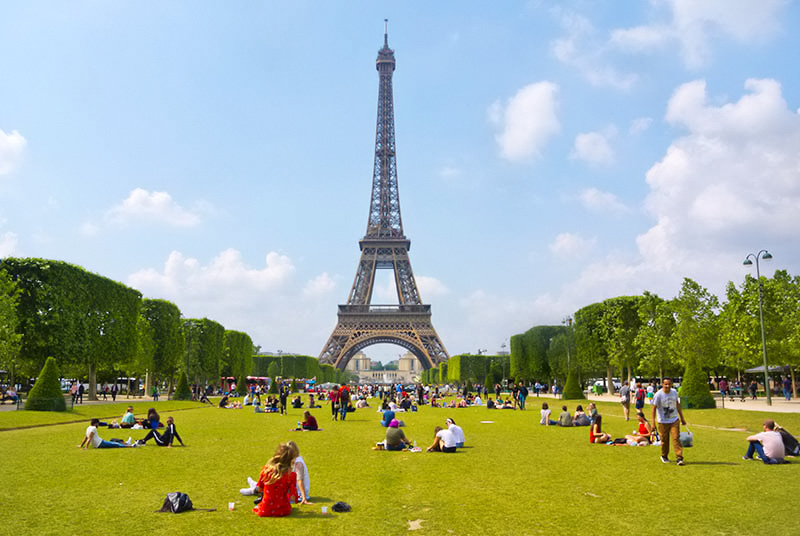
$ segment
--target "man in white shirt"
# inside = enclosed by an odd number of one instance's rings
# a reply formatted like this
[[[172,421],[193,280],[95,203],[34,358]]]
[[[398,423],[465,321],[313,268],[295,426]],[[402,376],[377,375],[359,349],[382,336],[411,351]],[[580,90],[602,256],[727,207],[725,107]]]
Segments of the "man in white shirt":
[[[677,392],[672,387],[672,382],[671,378],[664,378],[662,389],[655,394],[653,399],[652,422],[657,422],[658,431],[661,439],[661,462],[669,463],[668,456],[671,442],[676,455],[676,465],[684,465],[682,446],[680,442],[680,424],[686,425]]]
[[[758,453],[761,460],[766,464],[774,464],[787,463],[785,459],[785,450],[783,441],[779,432],[775,431],[775,423],[772,419],[768,419],[763,424],[763,432],[748,437],[749,445],[747,452],[743,459],[752,461],[754,453]]]

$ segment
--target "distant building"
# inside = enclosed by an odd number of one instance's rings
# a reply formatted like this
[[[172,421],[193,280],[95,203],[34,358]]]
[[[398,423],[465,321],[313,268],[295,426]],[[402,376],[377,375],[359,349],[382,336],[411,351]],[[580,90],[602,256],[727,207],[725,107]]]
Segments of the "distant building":
[[[422,370],[420,362],[412,353],[408,352],[401,356],[397,362],[398,370],[371,370],[372,364],[372,360],[362,352],[359,352],[351,358],[346,367],[346,371],[357,375],[360,383],[412,383],[417,381]]]

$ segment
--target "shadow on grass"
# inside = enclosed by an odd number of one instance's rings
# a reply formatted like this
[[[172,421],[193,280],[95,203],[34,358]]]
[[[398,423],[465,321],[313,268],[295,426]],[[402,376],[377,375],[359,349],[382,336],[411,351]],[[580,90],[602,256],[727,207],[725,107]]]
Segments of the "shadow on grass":
[[[687,461],[685,466],[696,465],[722,466],[731,466],[742,465],[739,463],[731,462],[713,461]]]

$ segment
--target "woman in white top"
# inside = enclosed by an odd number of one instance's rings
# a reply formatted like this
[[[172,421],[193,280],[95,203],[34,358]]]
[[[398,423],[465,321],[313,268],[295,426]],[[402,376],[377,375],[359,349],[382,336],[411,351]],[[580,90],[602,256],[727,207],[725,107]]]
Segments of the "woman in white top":
[[[300,455],[298,445],[293,441],[289,441],[288,444],[295,452],[297,457],[295,461],[294,470],[297,475],[297,480],[298,496],[308,499],[310,492],[310,479],[308,470],[304,460]]]
[[[551,411],[549,408],[547,403],[543,403],[541,412],[540,410],[541,417],[540,424],[548,426],[551,425],[556,425],[558,421],[551,420],[550,417]]]
[[[449,417],[446,421],[449,431],[454,435],[456,443],[456,447],[463,448],[465,443],[465,436],[462,428],[455,424],[454,420]]]

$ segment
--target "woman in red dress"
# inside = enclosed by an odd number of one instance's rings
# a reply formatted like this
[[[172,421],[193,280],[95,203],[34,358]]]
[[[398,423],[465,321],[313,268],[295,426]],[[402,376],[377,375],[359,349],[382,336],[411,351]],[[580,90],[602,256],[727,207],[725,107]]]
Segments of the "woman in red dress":
[[[259,477],[257,488],[263,491],[263,497],[261,501],[253,510],[259,517],[275,517],[286,516],[291,513],[290,498],[297,500],[296,472],[293,472],[294,464],[297,455],[296,451],[287,444],[280,444],[272,457],[264,466]],[[299,504],[310,504],[305,497]]]

